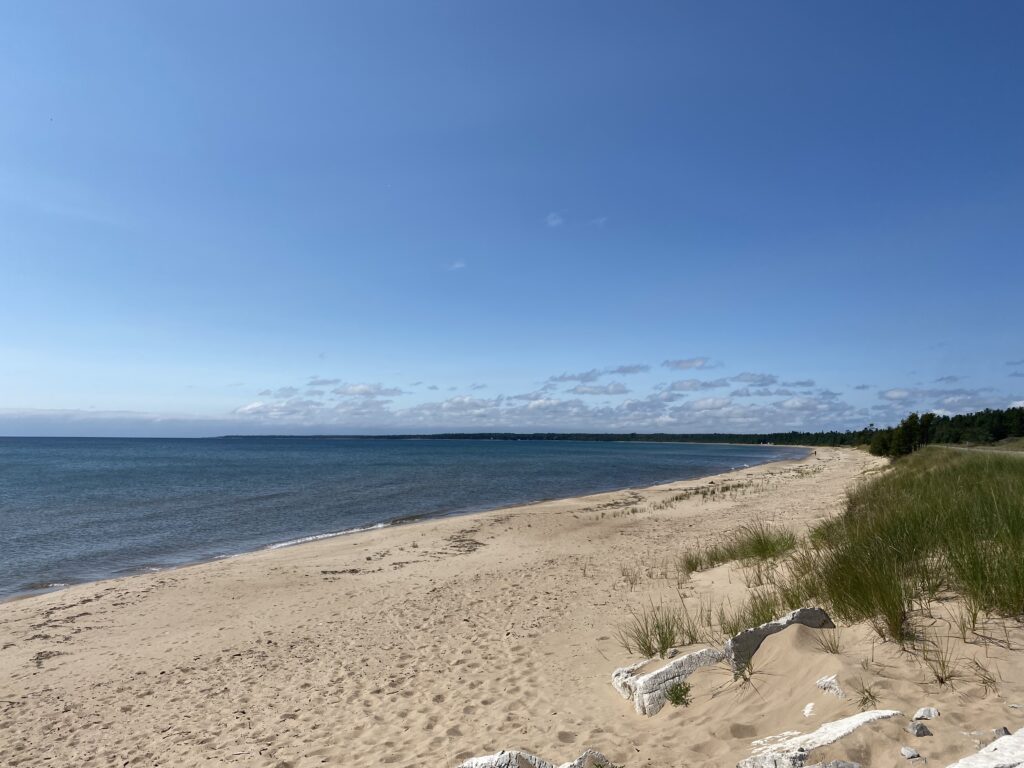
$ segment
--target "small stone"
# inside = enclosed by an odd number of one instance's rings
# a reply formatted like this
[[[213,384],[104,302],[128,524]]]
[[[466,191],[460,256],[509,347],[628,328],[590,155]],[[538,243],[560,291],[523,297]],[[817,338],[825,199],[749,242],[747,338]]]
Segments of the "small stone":
[[[913,748],[905,746],[901,748],[900,752],[903,757],[907,759],[915,759],[920,757],[919,752]]]
[[[932,732],[921,722],[913,721],[906,726],[905,731],[917,737],[931,736]]]
[[[670,659],[675,657],[678,653],[678,650],[674,648],[671,648],[666,655],[666,657]]]
[[[845,699],[845,693],[838,683],[838,675],[833,675],[820,678],[816,681],[816,687],[841,699]]]
[[[993,729],[993,733],[997,738],[1011,735],[1010,730],[1004,726],[999,728]]]
[[[940,713],[935,707],[924,707],[917,710],[912,720],[930,720],[939,717]]]

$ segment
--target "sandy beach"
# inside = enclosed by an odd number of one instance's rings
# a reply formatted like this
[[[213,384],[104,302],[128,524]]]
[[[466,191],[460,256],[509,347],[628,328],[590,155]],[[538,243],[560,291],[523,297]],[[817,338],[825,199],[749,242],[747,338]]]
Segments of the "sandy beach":
[[[805,730],[857,711],[857,704],[814,688],[822,675],[838,674],[842,684],[875,680],[880,706],[909,712],[933,704],[944,713],[921,752],[940,766],[976,749],[980,730],[1023,725],[1024,667],[999,642],[973,646],[965,652],[999,673],[998,691],[967,678],[955,689],[929,687],[918,664],[890,645],[877,644],[867,626],[844,628],[842,654],[822,653],[809,629],[797,626],[768,639],[758,654],[754,684],[737,686],[725,668],[710,668],[693,675],[694,703],[644,718],[610,686],[611,671],[638,659],[622,650],[614,631],[631,607],[672,599],[738,601],[747,590],[739,565],[719,566],[680,584],[664,565],[676,552],[721,538],[755,518],[798,531],[840,510],[845,489],[886,465],[862,450],[820,449],[803,461],[770,464],[714,477],[396,526],[151,574],[76,586],[63,591],[0,604],[0,764],[68,766],[454,766],[467,757],[518,747],[560,763],[594,747],[625,766],[730,766],[750,754],[751,741],[786,731]],[[876,723],[844,743],[872,767],[907,763],[897,752],[906,720]],[[1019,626],[1003,627],[1010,648],[1024,647]],[[728,488],[671,502],[685,490]],[[639,565],[642,577],[631,586],[622,571]]]

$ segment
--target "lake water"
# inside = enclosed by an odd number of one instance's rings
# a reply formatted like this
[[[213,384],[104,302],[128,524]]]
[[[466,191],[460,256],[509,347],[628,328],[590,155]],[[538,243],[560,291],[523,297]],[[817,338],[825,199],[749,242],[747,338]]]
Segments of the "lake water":
[[[804,448],[702,444],[459,440],[271,439],[94,439],[0,438],[0,597],[215,558],[301,540],[422,517],[465,513],[530,502],[692,478],[806,454]]]

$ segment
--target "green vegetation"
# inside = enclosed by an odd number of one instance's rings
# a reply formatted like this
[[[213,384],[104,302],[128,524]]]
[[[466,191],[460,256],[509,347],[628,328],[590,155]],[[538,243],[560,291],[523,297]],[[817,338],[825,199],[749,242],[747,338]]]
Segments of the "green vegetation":
[[[739,529],[731,540],[681,553],[663,562],[659,573],[667,579],[674,566],[680,600],[677,605],[659,604],[637,611],[619,631],[619,641],[628,653],[663,657],[670,648],[701,643],[719,643],[745,629],[771,621],[790,609],[821,604],[836,620],[849,624],[867,621],[882,638],[917,650],[930,679],[941,686],[951,685],[971,672],[986,688],[994,690],[997,679],[986,669],[955,654],[951,643],[925,637],[923,630],[938,601],[944,605],[955,635],[965,642],[995,617],[1024,620],[1024,462],[1012,452],[956,450],[929,445],[893,463],[891,467],[848,492],[844,512],[815,526],[801,542],[792,532],[758,520]],[[748,595],[739,605],[716,605],[704,598],[694,614],[687,609],[682,588],[692,572],[732,561],[741,562]],[[842,642],[839,629],[821,632],[816,641],[821,652],[838,653]],[[876,697],[870,687],[858,692],[863,706]],[[636,569],[626,569],[638,580]]]
[[[1008,439],[1024,437],[1024,407],[1001,410],[988,409],[976,413],[951,416],[941,416],[931,413],[918,414],[912,413],[895,428],[874,430],[868,441],[869,449],[874,455],[897,457],[909,454],[920,447],[931,444],[982,444],[999,443]],[[1024,442],[1009,440],[1011,451],[1015,443]]]
[[[627,653],[631,654],[635,651],[644,657],[651,658],[658,656],[663,658],[670,648],[682,644],[679,640],[682,624],[682,615],[680,610],[672,606],[658,604],[631,611],[631,619],[624,625],[618,629],[617,636],[620,643]]]
[[[741,526],[736,532],[732,541],[686,552],[679,556],[678,562],[688,573],[712,568],[724,563],[737,560],[750,562],[775,560],[792,551],[797,546],[797,537],[792,531],[782,528],[775,528],[760,520]]]
[[[677,682],[668,687],[665,692],[666,700],[674,706],[689,706],[692,702],[690,684],[685,682]]]
[[[866,684],[861,680],[852,686],[857,698],[858,708],[862,711],[877,708],[879,701],[879,697],[876,688],[872,685]]]
[[[777,581],[778,593],[789,606],[812,598],[827,607],[834,617],[847,622],[870,621],[880,635],[904,645],[917,637],[910,617],[915,607],[949,591],[962,597],[967,611],[959,618],[965,629],[976,624],[978,612],[1015,617],[1024,616],[1024,491],[1024,468],[1019,457],[989,452],[952,451],[934,447],[923,449],[895,464],[892,470],[850,492],[845,513],[818,526],[809,536],[809,546],[788,562],[788,573]]]

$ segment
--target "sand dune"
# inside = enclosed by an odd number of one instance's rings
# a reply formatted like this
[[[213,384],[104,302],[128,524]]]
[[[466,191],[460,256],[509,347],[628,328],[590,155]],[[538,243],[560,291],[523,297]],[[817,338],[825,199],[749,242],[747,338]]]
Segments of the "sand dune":
[[[881,706],[909,713],[930,704],[943,712],[924,739],[905,734],[906,717],[867,725],[826,755],[858,760],[873,767],[905,764],[897,745],[910,743],[937,766],[971,752],[988,737],[968,732],[1023,725],[1024,673],[1015,649],[1024,646],[1019,627],[1000,624],[998,640],[960,649],[1000,676],[996,691],[967,675],[953,690],[928,685],[918,661],[874,639],[868,627],[845,628],[840,655],[822,652],[809,628],[793,627],[764,641],[749,681],[735,681],[725,665],[693,674],[694,703],[644,718],[610,686],[611,671],[632,661],[615,639],[615,627],[631,605],[679,598],[676,580],[652,566],[631,589],[622,566],[657,564],[684,548],[713,540],[756,516],[798,529],[839,510],[845,488],[884,464],[860,451],[820,449],[805,461],[775,464],[709,478],[377,530],[170,571],[90,584],[0,605],[0,765],[454,766],[468,757],[516,747],[563,762],[591,747],[628,766],[730,766],[750,754],[752,741],[787,731],[806,731],[859,710],[854,686],[872,687]],[[688,601],[741,599],[746,589],[739,566],[724,566],[696,575],[680,589]],[[815,687],[816,679],[834,673],[847,693],[845,700]],[[732,490],[669,502],[685,490],[724,486]]]

